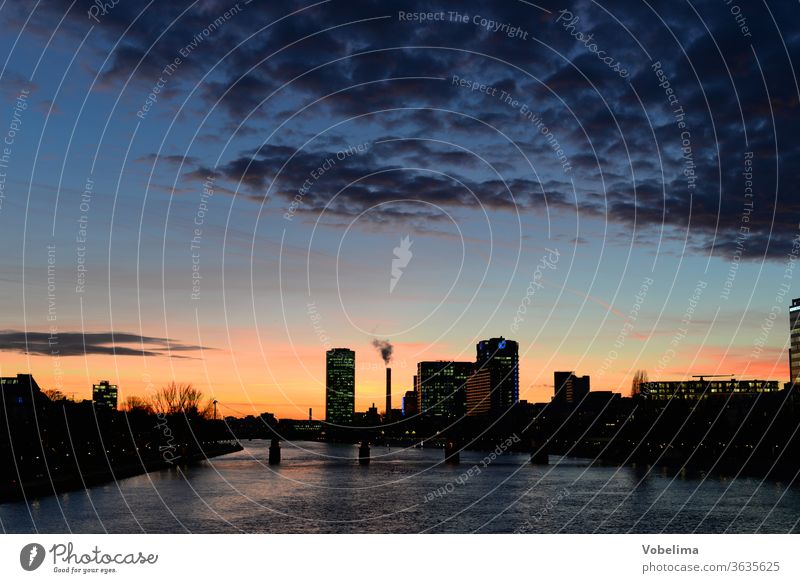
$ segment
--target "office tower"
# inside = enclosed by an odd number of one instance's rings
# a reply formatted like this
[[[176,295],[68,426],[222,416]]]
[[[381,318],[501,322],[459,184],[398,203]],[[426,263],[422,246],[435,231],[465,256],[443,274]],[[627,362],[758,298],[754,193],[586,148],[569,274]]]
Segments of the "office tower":
[[[585,376],[581,377],[575,376],[574,372],[554,372],[554,402],[571,405],[580,403],[590,391],[590,376]]]
[[[419,411],[423,416],[441,419],[459,419],[466,413],[466,382],[473,370],[473,363],[469,362],[439,361],[426,361],[418,363],[415,389],[418,395]]]
[[[95,406],[99,408],[101,407],[113,410],[117,410],[118,396],[117,385],[111,385],[107,380],[103,380],[99,383],[93,385],[92,401]]]
[[[490,413],[491,409],[491,401],[492,391],[491,374],[488,369],[483,369],[474,372],[468,379],[466,387],[466,412],[467,416],[478,416]]]
[[[513,406],[519,401],[519,375],[518,342],[499,337],[481,341],[477,345],[477,356],[475,366],[475,371],[488,370],[490,374],[491,386],[491,413],[496,414],[501,413]]]
[[[334,348],[326,351],[326,422],[335,425],[349,425],[353,423],[355,404],[355,352],[346,348]]]
[[[800,299],[794,299],[789,311],[790,327],[790,348],[789,352],[790,362],[790,384],[798,383],[800,387]]]

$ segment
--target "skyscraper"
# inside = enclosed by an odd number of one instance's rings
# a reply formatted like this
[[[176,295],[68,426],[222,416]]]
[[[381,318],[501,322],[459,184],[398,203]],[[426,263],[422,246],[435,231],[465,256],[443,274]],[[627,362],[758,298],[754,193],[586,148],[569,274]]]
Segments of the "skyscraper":
[[[326,352],[326,422],[335,425],[350,425],[353,421],[355,405],[355,352],[346,348],[334,348]]]
[[[419,399],[418,408],[422,416],[443,419],[458,419],[466,414],[466,382],[473,370],[473,363],[469,362],[445,361],[426,361],[418,363],[415,381],[416,385],[415,390]]]
[[[118,396],[117,385],[110,385],[108,380],[103,380],[99,383],[93,385],[93,389],[92,400],[94,405],[98,407],[104,407],[113,410],[117,410],[118,400]]]
[[[800,384],[800,299],[794,299],[789,311],[790,327],[790,348],[789,352],[790,360],[790,384]]]
[[[519,375],[518,342],[499,337],[481,341],[477,345],[477,356],[475,366],[475,371],[488,370],[490,374],[491,386],[491,410],[493,414],[500,413],[515,405],[519,400]]]
[[[565,404],[579,404],[590,391],[590,376],[577,377],[573,372],[557,372],[554,372],[554,402]]]

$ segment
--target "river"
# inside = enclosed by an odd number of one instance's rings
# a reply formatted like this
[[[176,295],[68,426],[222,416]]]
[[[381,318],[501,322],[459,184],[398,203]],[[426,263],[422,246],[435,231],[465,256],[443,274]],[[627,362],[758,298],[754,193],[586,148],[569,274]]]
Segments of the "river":
[[[308,442],[282,445],[282,463],[278,466],[267,466],[268,441],[246,441],[242,451],[183,468],[166,469],[75,492],[24,502],[0,504],[0,527],[7,533],[228,533],[417,533],[421,532],[490,533],[624,533],[628,532],[665,533],[777,533],[800,532],[800,488],[780,482],[718,476],[705,477],[667,469],[591,465],[589,460],[551,456],[549,465],[532,465],[524,454],[504,454],[490,460],[485,452],[462,452],[460,465],[443,465],[443,450],[373,446],[368,467],[357,464],[357,446]]]

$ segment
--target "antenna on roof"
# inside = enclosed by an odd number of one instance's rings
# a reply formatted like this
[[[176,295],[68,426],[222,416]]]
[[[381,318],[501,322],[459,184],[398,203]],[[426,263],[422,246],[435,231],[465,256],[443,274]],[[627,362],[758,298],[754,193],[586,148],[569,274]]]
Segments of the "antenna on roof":
[[[735,377],[735,375],[729,374],[717,374],[715,375],[692,375],[692,378],[697,378],[701,381],[705,380],[705,378],[726,378],[730,377],[731,378]]]

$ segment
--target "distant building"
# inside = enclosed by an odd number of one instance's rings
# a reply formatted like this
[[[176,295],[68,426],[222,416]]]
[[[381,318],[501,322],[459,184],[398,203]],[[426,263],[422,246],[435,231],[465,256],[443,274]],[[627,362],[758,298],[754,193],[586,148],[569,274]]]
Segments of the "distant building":
[[[789,310],[790,328],[790,348],[789,352],[790,362],[790,384],[798,384],[800,387],[800,299],[794,299]]]
[[[95,406],[105,408],[116,411],[118,403],[118,394],[117,385],[111,385],[106,379],[93,386],[92,401]]]
[[[474,372],[469,378],[467,382],[466,393],[466,412],[467,416],[480,416],[490,413],[491,409],[492,385],[491,374],[488,369],[483,369]]]
[[[278,424],[281,435],[286,435],[298,437],[313,438],[318,437],[323,428],[321,421],[305,420],[301,420],[281,419]]]
[[[18,374],[13,377],[0,377],[0,394],[3,404],[9,408],[16,406],[30,406],[41,392],[39,386],[31,374]]]
[[[412,416],[417,415],[419,411],[418,407],[417,398],[417,393],[413,390],[406,392],[403,398],[402,413],[404,417],[408,417]]]
[[[381,421],[381,416],[374,402],[365,412],[355,412],[353,418],[353,425],[361,427],[374,427],[380,425]]]
[[[560,372],[558,371],[554,373],[554,392],[553,403],[573,405],[580,403],[590,392],[590,376],[577,377],[572,371],[568,372]]]
[[[641,384],[641,396],[651,400],[668,400],[672,398],[687,400],[696,400],[719,397],[751,397],[763,393],[771,393],[780,391],[779,381],[757,380],[715,379],[711,380],[700,378],[695,380],[646,382]]]
[[[546,409],[548,403],[531,403],[526,400],[520,400],[517,404],[516,408],[521,416],[525,419],[531,420],[542,413],[542,411]]]
[[[381,417],[374,402],[372,405],[367,411],[365,417],[366,422],[372,426],[380,425]]]
[[[278,422],[274,414],[268,412],[264,412],[259,415],[259,419],[262,424],[268,426],[272,427],[277,426]],[[311,421],[311,419],[308,420]]]
[[[444,419],[456,419],[464,416],[466,409],[466,382],[473,370],[473,363],[469,362],[445,361],[427,361],[418,363],[415,389],[418,401],[418,410],[423,416]]]
[[[491,384],[491,410],[493,414],[502,413],[516,404],[519,400],[519,373],[518,342],[499,337],[481,341],[476,346],[476,356],[475,371],[488,370],[490,374]]]
[[[594,391],[587,393],[586,397],[581,404],[582,410],[589,411],[598,412],[617,402],[621,399],[621,394],[606,390]]]
[[[351,425],[354,419],[355,399],[355,352],[346,348],[334,348],[326,352],[326,422],[335,425]]]

